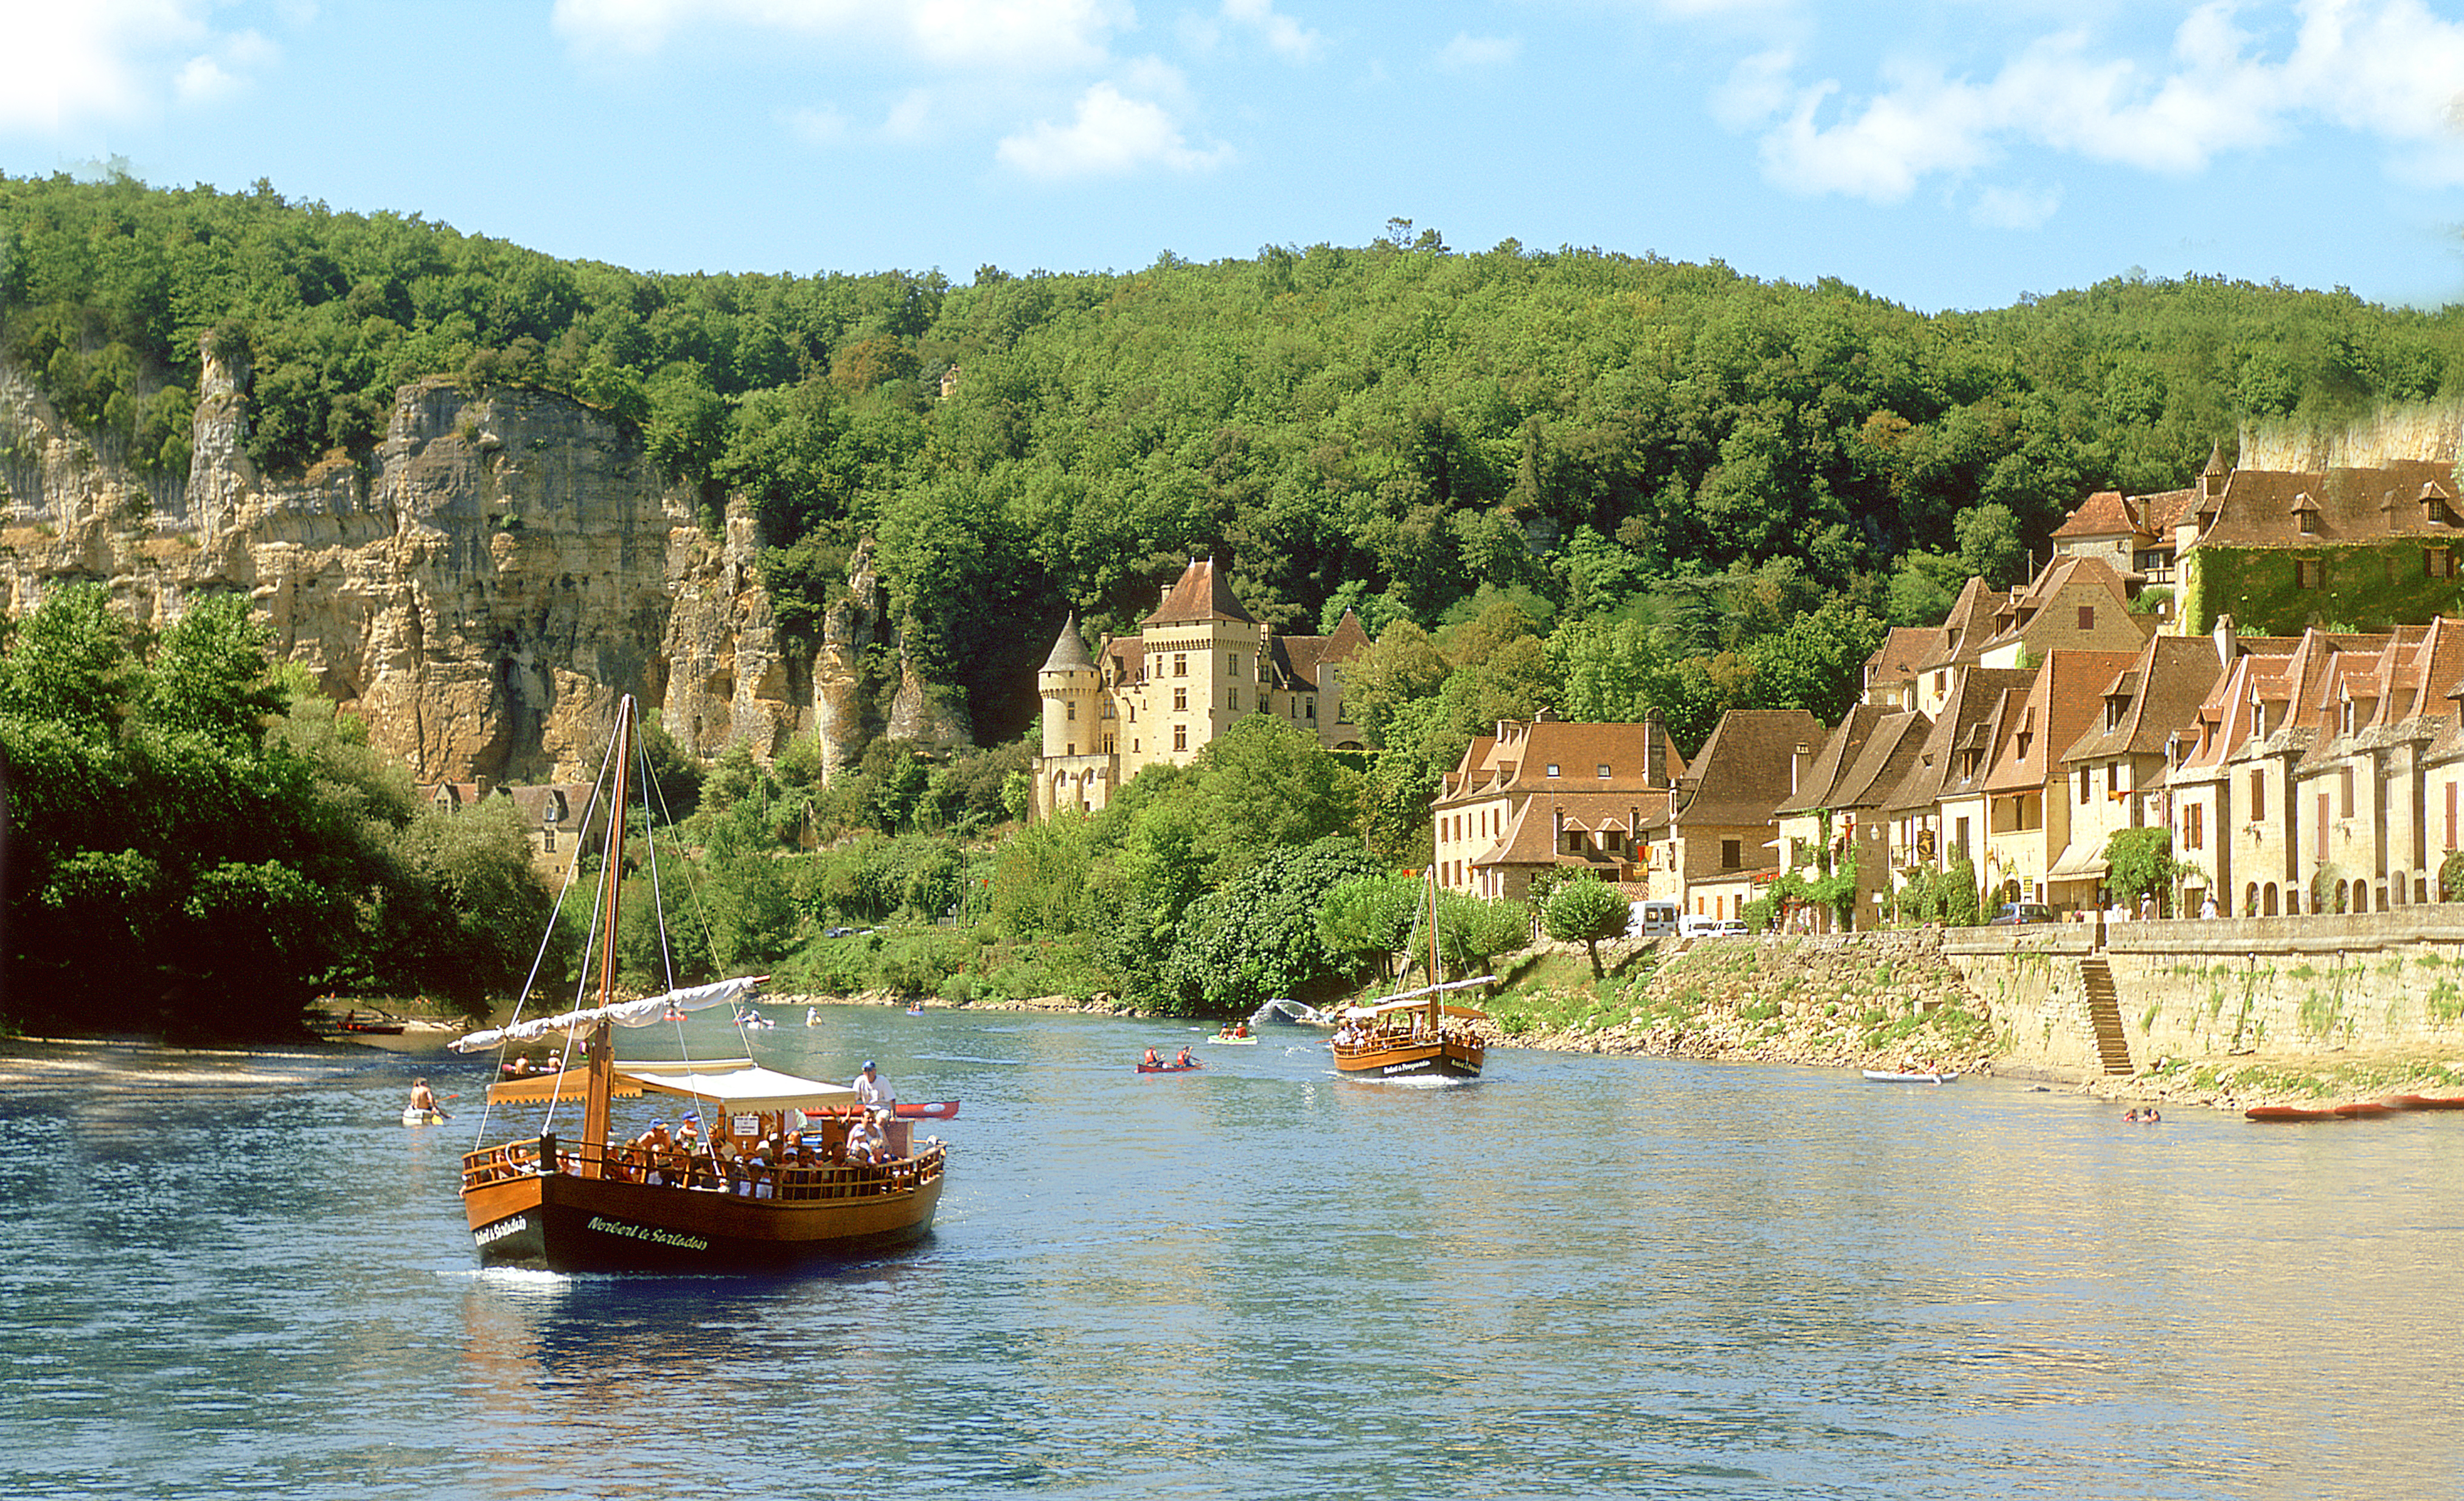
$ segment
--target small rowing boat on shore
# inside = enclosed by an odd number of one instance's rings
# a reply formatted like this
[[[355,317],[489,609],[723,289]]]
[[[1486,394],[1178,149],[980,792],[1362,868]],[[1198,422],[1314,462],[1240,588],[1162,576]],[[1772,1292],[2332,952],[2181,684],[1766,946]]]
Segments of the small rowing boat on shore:
[[[2403,1107],[2389,1100],[2349,1102],[2324,1106],[2299,1106],[2285,1105],[2250,1107],[2244,1113],[2247,1119],[2267,1122],[2299,1122],[2379,1117],[2398,1113]]]
[[[1902,1083],[1945,1084],[1956,1081],[1959,1077],[1958,1072],[1925,1072],[1862,1070],[1861,1074],[1864,1083]]]

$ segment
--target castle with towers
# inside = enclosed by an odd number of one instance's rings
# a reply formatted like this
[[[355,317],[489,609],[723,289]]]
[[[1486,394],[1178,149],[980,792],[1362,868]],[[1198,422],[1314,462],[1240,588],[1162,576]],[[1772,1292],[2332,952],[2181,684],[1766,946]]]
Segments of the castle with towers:
[[[1043,753],[1036,764],[1034,815],[1045,819],[1063,809],[1100,810],[1118,787],[1151,763],[1187,764],[1214,739],[1245,716],[1269,713],[1312,735],[1329,750],[1363,751],[1363,733],[1348,718],[1343,690],[1344,669],[1372,644],[1349,609],[1331,636],[1281,635],[1252,617],[1229,588],[1211,559],[1191,562],[1134,636],[1108,637],[1091,656],[1072,614],[1037,674],[1043,708]]]

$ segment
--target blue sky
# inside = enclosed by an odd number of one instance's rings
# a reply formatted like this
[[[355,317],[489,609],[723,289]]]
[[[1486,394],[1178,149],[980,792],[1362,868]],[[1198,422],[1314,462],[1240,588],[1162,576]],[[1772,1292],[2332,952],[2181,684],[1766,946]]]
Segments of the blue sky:
[[[548,251],[649,270],[877,271],[1096,270],[1253,254],[1263,244],[1364,244],[1399,216],[1464,250],[1573,245],[1727,263],[1750,276],[1802,281],[1831,275],[1922,310],[1992,306],[2136,270],[2346,287],[2376,301],[2464,302],[2464,4],[2358,0],[2151,5],[2101,0],[1918,0],[1887,7],[1804,0],[1428,0],[1412,7],[1319,0],[496,0],[496,4],[279,0],[0,0],[0,170],[26,176],[118,158],[149,183],[239,188],[263,176],[287,195],[353,210],[402,210]]]

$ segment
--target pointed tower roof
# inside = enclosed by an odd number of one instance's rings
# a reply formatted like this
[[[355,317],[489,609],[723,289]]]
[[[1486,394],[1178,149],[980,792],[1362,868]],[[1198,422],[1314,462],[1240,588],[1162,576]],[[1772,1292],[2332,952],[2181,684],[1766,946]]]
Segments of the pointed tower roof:
[[[1369,649],[1373,644],[1354,612],[1347,607],[1334,632],[1327,639],[1319,659],[1324,662],[1344,662]]]
[[[2230,470],[2221,453],[2221,443],[2219,439],[2212,442],[2211,455],[2202,473],[2203,475],[2221,476],[2229,474]]]
[[[1050,652],[1039,671],[1047,672],[1093,671],[1094,665],[1077,627],[1074,609],[1069,615]]]
[[[1227,620],[1255,625],[1255,621],[1232,593],[1211,559],[1192,560],[1178,581],[1167,591],[1155,611],[1146,618],[1146,625],[1197,623],[1214,620]]]

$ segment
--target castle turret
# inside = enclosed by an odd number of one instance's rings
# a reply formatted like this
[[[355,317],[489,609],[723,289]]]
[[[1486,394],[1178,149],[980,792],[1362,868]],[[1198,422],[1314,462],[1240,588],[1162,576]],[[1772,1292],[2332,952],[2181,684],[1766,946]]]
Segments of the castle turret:
[[[1080,634],[1073,610],[1038,674],[1039,692],[1044,703],[1042,754],[1047,758],[1091,754],[1100,749],[1097,720],[1099,674]]]

